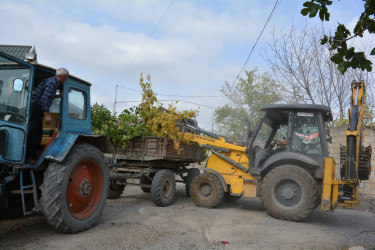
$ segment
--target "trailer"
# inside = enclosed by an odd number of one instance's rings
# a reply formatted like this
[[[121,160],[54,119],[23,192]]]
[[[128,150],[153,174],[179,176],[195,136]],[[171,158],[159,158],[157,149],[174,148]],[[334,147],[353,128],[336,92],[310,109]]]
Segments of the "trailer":
[[[176,182],[180,182],[185,183],[186,194],[190,198],[190,184],[194,177],[200,174],[200,169],[193,167],[189,167],[194,163],[201,163],[204,159],[204,149],[194,142],[188,143],[181,143],[177,150],[172,139],[164,137],[154,137],[151,136],[143,138],[134,138],[125,149],[118,147],[114,155],[110,154],[106,154],[110,176],[110,185],[108,198],[112,199],[119,198],[123,191],[126,185],[139,185],[143,192],[150,193],[153,201],[157,206],[165,207],[173,203],[176,191]]]

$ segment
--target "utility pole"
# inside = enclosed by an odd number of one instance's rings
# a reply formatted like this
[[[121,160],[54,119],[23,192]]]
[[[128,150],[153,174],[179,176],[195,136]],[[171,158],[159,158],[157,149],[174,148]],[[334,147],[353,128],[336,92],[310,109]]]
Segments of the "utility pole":
[[[117,100],[118,86],[119,86],[117,83],[115,91],[115,99],[113,107],[113,114],[116,114],[116,106]]]

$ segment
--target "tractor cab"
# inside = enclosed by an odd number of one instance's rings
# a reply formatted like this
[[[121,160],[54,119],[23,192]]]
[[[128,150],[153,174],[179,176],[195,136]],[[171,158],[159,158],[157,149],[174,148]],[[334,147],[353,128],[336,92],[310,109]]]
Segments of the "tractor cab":
[[[332,115],[329,107],[321,105],[299,104],[278,104],[276,105],[267,105],[260,108],[263,113],[250,138],[248,147],[249,157],[249,171],[255,176],[261,176],[267,173],[276,164],[280,165],[283,161],[286,164],[296,164],[309,170],[314,177],[323,178],[324,164],[324,160],[328,155],[327,137],[329,132],[326,123],[332,120]]]
[[[46,78],[55,76],[56,69],[33,62],[28,62],[1,52],[0,53],[0,163],[13,164],[23,164],[25,160],[27,134],[33,132],[28,130],[28,122],[30,115],[30,106],[32,97],[32,93],[40,82]],[[62,159],[61,152],[53,154],[53,148],[47,149],[54,139],[62,132],[68,132],[78,134],[91,134],[91,124],[89,92],[90,88],[90,84],[71,75],[69,78],[58,91],[64,91],[63,98],[55,98],[50,108],[52,120],[52,124],[46,124],[43,120],[43,136],[39,151],[39,158],[38,165],[43,162],[44,157],[55,157],[59,154]]]

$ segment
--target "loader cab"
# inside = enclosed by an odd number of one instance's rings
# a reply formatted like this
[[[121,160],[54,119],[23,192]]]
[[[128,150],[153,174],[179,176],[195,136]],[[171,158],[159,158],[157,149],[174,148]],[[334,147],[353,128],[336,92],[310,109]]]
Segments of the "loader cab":
[[[32,133],[32,131],[28,131],[32,93],[36,88],[40,82],[46,78],[54,76],[56,69],[32,62],[32,63],[16,58],[4,53],[0,52],[0,163],[15,164],[21,164],[25,163],[26,143],[28,133]],[[52,120],[50,126],[43,121],[43,135],[39,150],[41,159],[50,144],[61,132],[83,134],[91,134],[91,121],[89,92],[90,90],[90,84],[80,79],[73,76],[69,76],[68,80],[62,85],[58,91],[63,91],[64,95],[60,98],[54,99],[50,109]]]
[[[323,177],[324,158],[328,156],[328,150],[327,139],[328,131],[326,128],[326,123],[332,120],[331,111],[329,107],[321,105],[300,104],[288,105],[281,104],[279,105],[267,105],[260,108],[263,113],[255,128],[253,133],[250,138],[248,147],[249,157],[249,169],[252,174],[257,175],[265,174],[271,169],[276,166],[284,164],[296,164],[309,170],[315,177]]]

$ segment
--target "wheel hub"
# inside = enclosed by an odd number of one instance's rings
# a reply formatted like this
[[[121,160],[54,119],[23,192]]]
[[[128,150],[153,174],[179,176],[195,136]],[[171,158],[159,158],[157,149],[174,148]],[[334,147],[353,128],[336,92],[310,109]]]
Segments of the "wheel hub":
[[[88,180],[82,180],[82,182],[81,182],[79,191],[80,195],[84,198],[88,196],[90,193],[92,189],[92,187]]]
[[[203,185],[202,187],[201,185],[200,192],[201,194],[205,196],[208,196],[212,194],[212,187],[211,189],[210,185]]]
[[[302,192],[301,188],[298,183],[297,183],[293,180],[288,179],[282,181],[276,186],[275,193],[276,198],[279,203],[283,205],[288,207],[292,207],[296,205],[301,201],[302,197]]]
[[[293,186],[289,185],[288,185],[281,190],[281,195],[284,199],[289,200],[293,199],[296,195],[296,190],[294,190]]]

